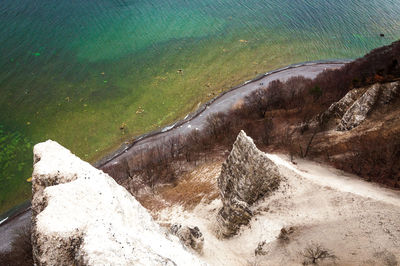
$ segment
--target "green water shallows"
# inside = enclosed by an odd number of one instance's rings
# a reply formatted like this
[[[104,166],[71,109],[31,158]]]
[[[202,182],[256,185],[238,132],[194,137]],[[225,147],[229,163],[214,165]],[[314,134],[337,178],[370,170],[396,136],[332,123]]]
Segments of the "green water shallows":
[[[0,212],[28,198],[30,187],[25,180],[30,176],[32,160],[32,144],[50,138],[59,142],[84,159],[92,161],[130,137],[172,122],[196,107],[198,103],[206,100],[210,92],[219,92],[263,72],[295,62],[322,59],[359,57],[371,49],[388,44],[400,37],[400,2],[396,0],[328,0],[322,1],[300,0],[201,0],[96,0],[92,1],[76,0],[3,0],[0,4],[0,205]],[[119,128],[123,122],[127,125],[123,133]]]

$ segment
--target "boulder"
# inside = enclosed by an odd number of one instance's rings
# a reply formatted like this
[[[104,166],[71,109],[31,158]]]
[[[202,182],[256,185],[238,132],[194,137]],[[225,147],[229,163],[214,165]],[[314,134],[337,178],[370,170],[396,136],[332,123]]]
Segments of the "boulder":
[[[184,226],[177,224],[173,224],[175,225],[172,225],[170,230],[172,234],[176,235],[185,246],[190,248],[199,253],[200,254],[202,254],[204,242],[204,238],[202,234],[197,226],[193,227]]]
[[[263,256],[267,255],[270,251],[269,248],[270,248],[267,242],[266,241],[262,241],[260,242],[259,242],[257,247],[254,252],[255,254],[255,256]]]
[[[280,174],[275,164],[268,158],[266,154],[257,149],[252,139],[246,135],[242,130],[239,134],[227,159],[223,164],[221,169],[221,173],[218,179],[218,186],[223,205],[222,209],[218,213],[217,219],[219,227],[219,233],[224,237],[229,237],[237,233],[240,226],[248,224],[252,216],[251,205],[265,195],[278,188],[281,178]]]
[[[279,240],[282,242],[288,242],[290,239],[291,235],[295,232],[295,228],[294,227],[290,227],[288,228],[282,227],[284,228],[281,228],[280,232],[277,238]]]
[[[219,228],[218,232],[220,236],[225,237],[230,237],[236,234],[242,225],[247,225],[250,221],[253,215],[252,211],[250,210],[250,206],[245,202],[237,198],[232,197],[229,201],[223,201],[223,206],[218,213],[217,220]]]
[[[110,176],[81,160],[56,142],[49,140],[34,147],[33,195],[32,204],[32,236],[34,261],[36,265],[205,265],[195,255],[185,250],[176,237],[168,235],[154,222],[145,208],[131,195],[122,187],[117,184]]]

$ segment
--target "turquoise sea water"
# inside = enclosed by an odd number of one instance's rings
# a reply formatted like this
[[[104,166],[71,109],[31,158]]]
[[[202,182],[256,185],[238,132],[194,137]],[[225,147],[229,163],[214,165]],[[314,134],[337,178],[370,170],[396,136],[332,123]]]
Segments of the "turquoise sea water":
[[[210,97],[211,92],[217,93],[263,72],[289,64],[302,61],[338,58],[356,58],[376,47],[388,44],[400,37],[400,2],[396,0],[239,0],[90,0],[0,0],[0,212],[29,197],[30,185],[25,181],[31,174],[33,144],[50,138],[59,142],[86,160],[93,161],[130,137],[161,126],[179,118]],[[128,126],[122,132],[119,128],[123,122]],[[181,68],[184,74],[176,73]]]

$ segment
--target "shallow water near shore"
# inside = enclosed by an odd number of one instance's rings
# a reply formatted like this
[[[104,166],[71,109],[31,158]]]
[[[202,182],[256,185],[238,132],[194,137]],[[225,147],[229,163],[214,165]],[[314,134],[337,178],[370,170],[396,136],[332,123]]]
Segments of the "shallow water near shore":
[[[296,62],[337,58],[356,58],[377,47],[388,44],[400,37],[400,2],[392,0],[372,1],[322,1],[285,0],[257,1],[208,0],[200,1],[168,0],[138,1],[129,0],[61,1],[4,0],[0,6],[0,168],[0,212],[30,197],[30,184],[25,180],[31,176],[33,144],[50,138],[59,142],[85,160],[94,161],[133,136],[155,129],[180,118],[217,93],[267,71]]]

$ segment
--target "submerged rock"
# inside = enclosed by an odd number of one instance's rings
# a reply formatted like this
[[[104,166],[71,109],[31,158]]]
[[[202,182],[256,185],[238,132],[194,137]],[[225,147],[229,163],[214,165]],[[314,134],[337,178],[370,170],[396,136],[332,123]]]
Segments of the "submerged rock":
[[[34,151],[33,192],[32,209],[33,213],[32,222],[32,236],[34,260],[36,265],[204,265],[201,261],[192,254],[184,249],[175,237],[169,237],[152,219],[149,213],[137,200],[105,173],[96,169],[89,164],[81,160],[56,142],[46,141],[35,146]]]
[[[173,224],[175,225],[172,225],[170,230],[172,234],[176,235],[185,246],[190,248],[199,253],[200,254],[202,254],[204,242],[204,238],[198,227],[196,226],[192,228],[187,226],[183,226],[178,224]]]
[[[248,224],[252,216],[250,206],[263,196],[269,193],[278,187],[281,179],[280,174],[275,164],[264,153],[257,149],[252,139],[246,135],[244,131],[241,131],[238,136],[234,144],[231,152],[226,161],[223,163],[220,176],[218,178],[218,185],[223,206],[219,212],[217,218],[221,236],[228,237],[234,235],[239,230],[240,226]]]

